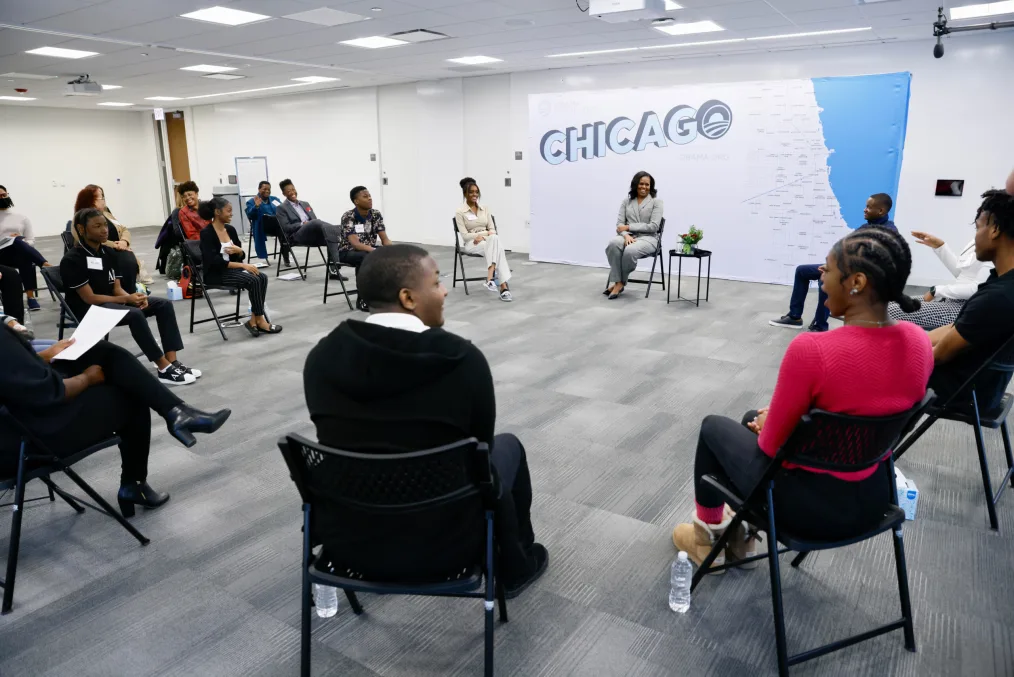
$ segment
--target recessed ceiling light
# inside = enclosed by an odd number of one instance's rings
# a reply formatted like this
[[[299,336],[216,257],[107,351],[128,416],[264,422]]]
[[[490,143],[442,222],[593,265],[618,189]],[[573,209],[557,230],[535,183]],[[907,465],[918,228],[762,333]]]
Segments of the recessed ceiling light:
[[[29,54],[74,59],[84,58],[97,55],[98,52],[87,51],[52,47],[44,47],[26,51]]]
[[[684,8],[679,4],[671,0],[665,0],[665,8],[664,6],[665,11],[669,11],[678,10]]]
[[[238,69],[234,67],[218,66],[202,64],[180,68],[180,70],[189,71],[209,73],[216,73],[227,72],[236,70]]]
[[[29,97],[13,96],[9,96],[3,95],[5,96],[0,96],[0,100],[9,101],[33,101],[37,98]]]
[[[747,38],[748,41],[757,41],[779,39],[785,39],[806,37],[836,34],[850,33],[871,30],[871,27],[861,27],[859,28],[854,28],[819,31],[777,35],[752,37]]]
[[[362,38],[344,41],[340,41],[341,44],[357,47],[373,49],[389,47],[406,44],[409,44],[405,41],[383,36],[371,36]]]
[[[272,18],[270,16],[234,9],[218,6],[214,6],[208,8],[199,10],[181,15],[182,18],[186,18],[231,26],[236,26]]]
[[[654,28],[659,31],[673,36],[722,31],[726,29],[709,20],[695,22],[670,24],[661,26],[655,26]]]
[[[103,90],[113,90],[122,88],[122,86],[116,85],[110,85],[102,84],[101,86]]]
[[[371,20],[371,17],[360,15],[354,13],[341,11],[326,7],[321,7],[316,9],[285,15],[282,18],[300,21],[328,27],[369,20]]]
[[[650,50],[671,48],[688,47],[702,46],[733,43],[742,42],[746,40],[743,38],[736,38],[732,39],[727,39],[719,40],[669,44],[640,47],[641,50]]]
[[[103,102],[96,104],[100,106],[117,107],[126,107],[133,106],[133,103],[117,102]]]
[[[232,80],[243,79],[248,76],[242,75],[233,74],[225,73],[214,73],[201,76],[203,78],[218,80]]]
[[[46,75],[32,74],[13,72],[0,74],[0,77],[16,79],[39,80],[55,79],[58,76],[52,75]]]
[[[307,77],[292,78],[293,81],[306,83],[311,84],[335,81],[339,81],[339,79],[337,78],[322,76],[305,76]]]
[[[173,101],[180,100],[184,97],[164,96],[155,96],[151,97],[145,97],[145,100],[156,101]]]
[[[371,11],[376,12],[382,12],[383,10],[383,8],[379,7],[375,7],[371,8]]]
[[[621,48],[598,50],[576,52],[547,55],[547,58],[567,57],[593,55],[637,51],[638,47],[631,47],[627,48]]]
[[[1014,13],[1014,0],[1009,0],[1004,2],[997,2],[977,4],[951,8],[949,17],[953,20],[958,20],[1005,14]]]
[[[491,63],[502,62],[503,60],[498,58],[478,55],[479,56],[471,56],[447,59],[449,62],[467,65],[478,65]]]

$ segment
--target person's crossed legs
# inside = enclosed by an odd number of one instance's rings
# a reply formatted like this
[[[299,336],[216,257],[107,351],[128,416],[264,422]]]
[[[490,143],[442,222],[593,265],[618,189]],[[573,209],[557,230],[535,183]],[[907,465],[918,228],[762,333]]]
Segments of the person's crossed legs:
[[[802,316],[810,282],[815,281],[820,281],[821,276],[820,265],[816,264],[797,265],[788,314],[776,320],[769,321],[769,325],[798,329],[803,327]],[[813,320],[809,327],[810,331],[827,331],[829,311],[825,304],[827,297],[818,284],[818,303]]]

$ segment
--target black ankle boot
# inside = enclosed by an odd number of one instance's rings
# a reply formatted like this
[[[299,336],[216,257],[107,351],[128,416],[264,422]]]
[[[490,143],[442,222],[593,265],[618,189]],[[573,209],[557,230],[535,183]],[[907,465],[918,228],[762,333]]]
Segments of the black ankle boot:
[[[197,443],[193,433],[202,433],[209,434],[218,430],[231,415],[231,409],[223,409],[217,412],[211,413],[201,411],[183,403],[170,410],[164,417],[166,421],[169,432],[186,447],[190,448]]]
[[[147,509],[154,509],[166,503],[170,498],[169,493],[160,494],[150,487],[147,482],[131,482],[121,483],[117,499],[123,517],[133,517],[135,513],[135,505],[140,505]]]

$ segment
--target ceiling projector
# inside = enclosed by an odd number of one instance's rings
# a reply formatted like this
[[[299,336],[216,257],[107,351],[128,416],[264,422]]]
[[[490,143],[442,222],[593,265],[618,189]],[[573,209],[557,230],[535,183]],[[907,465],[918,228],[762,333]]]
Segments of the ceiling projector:
[[[103,93],[102,85],[91,80],[88,75],[82,75],[67,83],[64,92],[64,96],[97,96]]]
[[[661,18],[665,16],[665,0],[590,0],[588,12],[591,16],[610,23],[620,23]]]

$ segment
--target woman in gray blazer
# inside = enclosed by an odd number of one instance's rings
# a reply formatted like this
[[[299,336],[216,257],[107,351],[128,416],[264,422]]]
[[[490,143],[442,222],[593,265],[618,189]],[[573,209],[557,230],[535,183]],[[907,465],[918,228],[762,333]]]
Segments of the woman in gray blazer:
[[[654,178],[648,172],[642,171],[634,175],[630,185],[629,197],[623,200],[620,205],[616,228],[617,236],[610,240],[605,250],[610,266],[610,274],[607,288],[603,293],[610,299],[616,299],[624,288],[631,272],[635,271],[638,259],[651,257],[659,246],[658,235],[661,221],[663,217],[663,201],[657,198]]]

